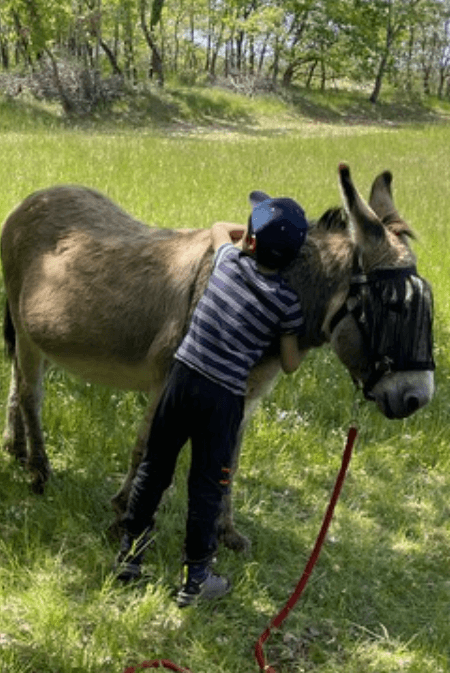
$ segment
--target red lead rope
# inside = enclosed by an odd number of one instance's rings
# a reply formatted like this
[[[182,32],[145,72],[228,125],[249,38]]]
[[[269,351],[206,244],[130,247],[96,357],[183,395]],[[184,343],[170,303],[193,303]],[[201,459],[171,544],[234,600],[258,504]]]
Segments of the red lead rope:
[[[269,636],[273,628],[278,628],[286,618],[298,601],[309,579],[311,573],[318,558],[334,512],[335,506],[339,497],[351,457],[353,448],[358,432],[356,426],[352,425],[349,429],[341,466],[325,516],[314,547],[301,578],[292,594],[284,607],[261,635],[255,646],[255,655],[261,671],[268,673],[276,673],[275,669],[266,663],[262,647]],[[144,661],[138,668],[163,668],[182,673],[191,673],[190,669],[181,667],[168,660]],[[129,667],[122,673],[135,673],[136,667]]]
[[[189,669],[181,667],[168,660],[161,660],[145,661],[138,667],[143,669],[148,668],[158,668],[160,667],[164,668],[181,673],[192,673]],[[135,673],[137,669],[136,667],[130,667],[125,669],[124,673]]]
[[[318,558],[334,512],[335,506],[339,497],[346,473],[351,457],[353,448],[358,432],[356,427],[353,424],[349,429],[341,466],[327,510],[313,550],[306,565],[304,572],[295,589],[286,604],[261,635],[255,646],[255,656],[261,670],[270,673],[276,673],[275,669],[265,663],[265,659],[262,647],[265,642],[268,638],[273,628],[278,628],[286,618],[299,599],[308,581],[315,564]]]

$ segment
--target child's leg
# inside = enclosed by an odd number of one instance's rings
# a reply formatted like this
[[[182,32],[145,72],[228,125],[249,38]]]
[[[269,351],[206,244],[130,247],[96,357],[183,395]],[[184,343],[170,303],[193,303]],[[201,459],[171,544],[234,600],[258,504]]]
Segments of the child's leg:
[[[122,521],[124,532],[119,553],[114,567],[120,580],[127,581],[138,578],[145,551],[150,541],[149,532],[153,526],[153,519],[164,491],[171,483],[179,452],[188,438],[188,426],[189,414],[185,413],[186,405],[182,403],[183,394],[182,390],[186,372],[174,365],[166,387],[155,413],[145,453],[133,483],[126,511]]]
[[[192,444],[192,459],[188,485],[189,499],[186,544],[186,561],[188,568],[186,581],[179,593],[178,598],[179,605],[189,605],[198,595],[205,598],[216,598],[228,592],[230,585],[228,581],[211,573],[210,565],[217,548],[217,524],[222,505],[223,496],[228,492],[229,486],[232,452],[242,418],[243,408],[243,399],[230,393],[224,388],[206,380],[202,388],[197,405],[196,424],[191,434]]]
[[[190,414],[184,400],[184,390],[187,377],[184,367],[175,363],[165,389],[162,395],[154,416],[145,452],[132,486],[126,512],[123,519],[124,528],[133,535],[138,535],[153,524],[153,519],[163,493],[171,484],[179,452],[187,440],[189,435]]]
[[[232,458],[232,453],[242,418],[243,408],[243,398],[232,394],[222,387],[208,381],[208,395],[204,397],[203,406],[197,426],[192,434],[192,459],[188,484],[189,500],[186,545],[186,555],[189,561],[200,561],[211,558],[215,554],[217,547],[217,521],[221,509],[223,496],[229,491],[230,473]]]

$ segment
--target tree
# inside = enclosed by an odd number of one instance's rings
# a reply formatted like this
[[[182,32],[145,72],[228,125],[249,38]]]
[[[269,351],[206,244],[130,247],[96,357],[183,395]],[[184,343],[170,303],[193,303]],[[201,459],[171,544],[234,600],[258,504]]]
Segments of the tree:
[[[384,79],[392,65],[398,48],[410,34],[410,29],[417,21],[418,6],[425,0],[343,0],[336,6],[335,19],[342,33],[340,39],[344,46],[348,59],[353,65],[353,74],[365,80],[369,78],[373,80],[373,85],[369,100],[374,104],[378,101]]]
[[[154,29],[160,21],[164,2],[164,0],[153,0],[150,16],[150,21],[148,25],[147,20],[147,0],[140,0],[140,17],[141,27],[148,46],[151,52],[151,61],[150,76],[156,75],[157,81],[161,88],[164,84],[164,72],[162,59],[154,34]]]
[[[450,60],[450,6],[446,3],[435,0],[427,0],[422,3],[414,29],[415,41],[412,55],[421,72],[423,92],[427,95],[431,94],[435,86],[441,97]]]
[[[444,34],[445,38],[442,42],[441,53],[439,60],[438,85],[437,94],[439,98],[443,98],[444,94],[444,88],[447,81],[447,90],[446,92],[447,98],[450,94],[450,19],[446,19],[444,26]]]
[[[320,70],[321,88],[325,88],[327,73],[327,68],[334,71],[340,67],[343,55],[341,51],[335,59],[335,46],[339,43],[340,33],[340,17],[335,15],[336,4],[333,0],[307,1],[291,0],[290,22],[287,27],[287,38],[284,59],[287,64],[283,76],[283,84],[286,86],[290,85],[296,72],[302,69],[305,73],[307,87],[310,83],[318,65]]]
[[[96,87],[98,77],[107,70],[126,79],[137,81],[143,72],[143,57],[150,51],[150,73],[162,87],[167,69],[177,74],[188,75],[188,82],[206,73],[214,77],[222,74],[239,82],[242,76],[248,86],[248,77],[265,78],[273,87],[281,81],[285,87],[300,81],[308,86],[318,79],[323,89],[331,79],[371,83],[370,101],[377,103],[385,79],[412,91],[419,81],[425,94],[449,95],[450,45],[450,0],[291,0],[275,3],[271,0],[191,0],[0,0],[0,68],[9,69],[17,64],[24,70],[39,72],[43,64],[50,63],[55,84],[68,68],[78,69]]]
[[[399,0],[387,0],[387,4],[381,33],[380,48],[378,53],[379,59],[375,80],[374,87],[370,96],[370,102],[376,103],[379,96],[388,61],[392,53],[395,43],[405,32],[409,26],[417,21],[417,10],[419,5],[422,0],[410,0],[406,2]]]

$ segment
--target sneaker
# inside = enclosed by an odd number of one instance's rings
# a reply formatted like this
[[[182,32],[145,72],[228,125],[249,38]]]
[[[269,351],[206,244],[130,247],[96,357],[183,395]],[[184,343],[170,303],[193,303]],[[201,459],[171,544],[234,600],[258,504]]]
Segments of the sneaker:
[[[196,604],[198,600],[214,600],[220,598],[228,593],[231,589],[231,584],[229,580],[212,572],[210,569],[207,569],[205,579],[198,579],[194,577],[189,577],[177,593],[177,605],[181,608]]]
[[[121,542],[120,550],[114,564],[113,569],[117,579],[125,583],[141,578],[141,566],[144,558],[145,552],[152,542],[150,536],[150,531],[146,530],[139,537],[134,537],[128,533],[123,534]]]

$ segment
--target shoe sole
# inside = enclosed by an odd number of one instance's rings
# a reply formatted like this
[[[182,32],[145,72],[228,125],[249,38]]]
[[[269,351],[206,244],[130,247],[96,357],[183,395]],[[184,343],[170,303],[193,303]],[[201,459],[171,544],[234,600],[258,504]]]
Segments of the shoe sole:
[[[201,591],[197,594],[188,594],[183,592],[183,590],[180,590],[177,595],[177,604],[179,608],[182,608],[191,606],[195,606],[198,602],[205,601],[217,600],[227,595],[231,590],[231,583],[228,583],[224,590],[220,592],[215,592],[206,590],[203,592]]]
[[[124,583],[126,583],[140,579],[142,573],[140,567],[133,564],[127,563],[121,563],[118,567],[114,569],[116,579]]]

